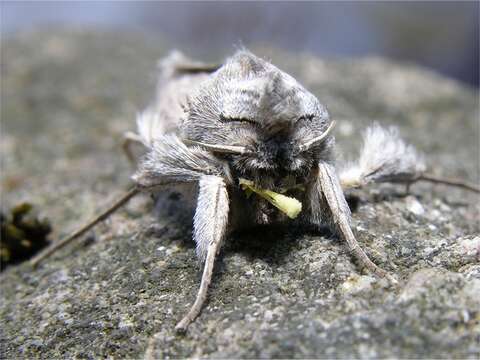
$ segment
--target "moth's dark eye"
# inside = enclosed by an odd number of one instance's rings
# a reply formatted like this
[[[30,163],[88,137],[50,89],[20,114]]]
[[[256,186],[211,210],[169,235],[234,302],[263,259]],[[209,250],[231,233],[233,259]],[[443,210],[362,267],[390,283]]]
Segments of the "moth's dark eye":
[[[314,119],[315,115],[311,114],[307,114],[305,115],[301,115],[303,116],[299,117],[298,121],[304,120],[308,121],[312,121]]]
[[[256,122],[254,120],[242,117],[231,117],[221,114],[220,117],[220,121],[223,122],[227,123],[231,122],[244,123],[256,124]]]

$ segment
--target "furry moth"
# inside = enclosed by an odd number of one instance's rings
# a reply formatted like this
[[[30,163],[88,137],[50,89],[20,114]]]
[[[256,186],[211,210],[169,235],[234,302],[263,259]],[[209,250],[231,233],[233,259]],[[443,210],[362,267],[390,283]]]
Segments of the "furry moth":
[[[335,140],[332,131],[334,125],[325,106],[292,77],[268,62],[245,50],[236,53],[221,66],[210,65],[190,60],[178,52],[174,52],[160,63],[160,76],[156,99],[137,119],[137,132],[126,134],[126,147],[129,157],[133,158],[128,145],[136,141],[145,147],[146,153],[139,161],[133,177],[134,187],[105,212],[33,260],[34,266],[45,258],[107,217],[139,192],[157,192],[167,185],[183,184],[189,186],[197,195],[193,234],[197,256],[204,267],[199,291],[193,306],[175,328],[183,332],[199,314],[206,299],[216,257],[228,233],[239,227],[261,224],[271,224],[290,221],[317,226],[327,225],[343,239],[358,263],[377,276],[386,278],[392,283],[396,283],[395,277],[372,262],[359,245],[351,228],[351,214],[344,195],[345,189],[383,182],[399,182],[408,184],[421,180],[434,181],[459,186],[479,192],[475,185],[435,178],[426,174],[424,161],[412,146],[405,144],[395,129],[373,125],[363,133],[364,146],[357,161],[338,171],[334,157]],[[296,210],[294,221],[269,202],[267,196],[246,195],[239,179],[247,179],[249,186],[258,194],[268,193],[290,204],[301,202],[301,211]]]

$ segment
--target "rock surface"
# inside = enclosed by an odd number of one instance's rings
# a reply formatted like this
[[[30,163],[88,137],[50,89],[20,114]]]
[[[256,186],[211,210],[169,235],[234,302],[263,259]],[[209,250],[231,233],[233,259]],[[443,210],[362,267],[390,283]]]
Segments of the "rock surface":
[[[341,240],[295,229],[259,229],[230,237],[217,266],[207,306],[185,336],[176,335],[173,329],[194,299],[201,275],[191,239],[191,220],[155,217],[150,199],[140,196],[85,238],[58,253],[33,272],[26,263],[8,268],[1,276],[1,358],[62,357],[94,358],[107,356],[137,358],[141,357],[284,358],[388,358],[479,358],[480,349],[480,234],[478,197],[466,192],[432,184],[416,184],[407,198],[402,188],[389,186],[355,192],[354,226],[359,241],[376,263],[398,275],[401,284],[396,289],[358,269]],[[38,206],[52,221],[55,240],[84,222],[127,187],[132,170],[119,148],[122,131],[134,129],[134,116],[153,96],[156,60],[165,54],[166,46],[137,35],[64,31],[21,34],[2,42],[2,104],[1,108],[2,206],[7,207],[25,200]],[[336,131],[338,146],[348,159],[359,146],[358,132],[372,121],[399,126],[402,135],[424,152],[432,172],[479,181],[479,108],[477,92],[421,68],[376,58],[347,61],[327,61],[308,56],[259,48],[255,50],[297,78],[326,104],[339,125]]]

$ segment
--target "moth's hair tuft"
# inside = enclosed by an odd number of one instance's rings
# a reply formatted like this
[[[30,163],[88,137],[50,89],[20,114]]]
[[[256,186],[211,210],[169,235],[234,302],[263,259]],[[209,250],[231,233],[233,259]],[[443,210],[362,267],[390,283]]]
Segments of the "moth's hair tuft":
[[[397,128],[393,127],[384,128],[375,123],[364,131],[362,135],[363,139],[363,145],[358,162],[348,163],[340,173],[340,179],[343,187],[346,188],[362,186],[372,183],[391,182],[408,182],[413,180],[425,171],[426,168],[423,156],[419,154],[413,146],[407,144],[401,139]]]
[[[142,143],[148,148],[152,148],[154,140],[162,137],[165,132],[165,122],[161,118],[160,113],[151,108],[147,108],[147,109],[137,115],[137,120],[136,118],[138,135],[139,135]]]

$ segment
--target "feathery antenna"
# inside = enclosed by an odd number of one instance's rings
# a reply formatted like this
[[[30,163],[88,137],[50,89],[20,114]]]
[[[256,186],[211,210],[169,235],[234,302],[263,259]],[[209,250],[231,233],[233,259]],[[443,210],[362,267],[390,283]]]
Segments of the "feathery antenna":
[[[300,145],[299,147],[299,151],[302,152],[306,151],[315,145],[322,141],[330,134],[334,127],[336,122],[333,120],[325,131],[319,136]]]
[[[239,154],[237,155],[247,154],[248,152],[244,146],[217,145],[204,143],[187,139],[185,139],[182,141],[186,144],[192,145],[196,145],[204,148],[213,152],[231,154]]]

